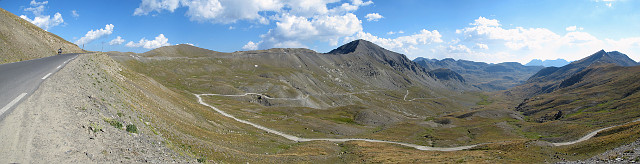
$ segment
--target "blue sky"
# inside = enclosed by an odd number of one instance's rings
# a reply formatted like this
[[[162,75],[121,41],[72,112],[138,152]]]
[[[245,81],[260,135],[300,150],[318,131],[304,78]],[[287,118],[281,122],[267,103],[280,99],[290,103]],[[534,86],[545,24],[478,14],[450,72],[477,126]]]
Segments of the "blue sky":
[[[411,59],[418,57],[442,59],[453,58],[496,63],[511,61],[525,63],[533,59],[558,59],[577,60],[602,49],[609,51],[617,50],[627,54],[636,61],[640,60],[640,13],[640,0],[488,0],[484,1],[472,0],[315,0],[90,0],[39,1],[17,0],[0,0],[1,7],[49,31],[90,50],[145,52],[156,47],[186,43],[217,51],[228,52],[279,47],[302,47],[325,53],[354,39],[366,39],[386,48],[406,55]]]

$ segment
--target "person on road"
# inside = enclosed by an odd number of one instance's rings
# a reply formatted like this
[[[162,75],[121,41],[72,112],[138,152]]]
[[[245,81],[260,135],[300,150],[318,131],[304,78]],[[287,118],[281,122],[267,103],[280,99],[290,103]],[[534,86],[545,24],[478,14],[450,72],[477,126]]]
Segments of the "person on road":
[[[60,49],[62,48],[58,49],[58,54],[61,54],[62,53],[62,49]]]

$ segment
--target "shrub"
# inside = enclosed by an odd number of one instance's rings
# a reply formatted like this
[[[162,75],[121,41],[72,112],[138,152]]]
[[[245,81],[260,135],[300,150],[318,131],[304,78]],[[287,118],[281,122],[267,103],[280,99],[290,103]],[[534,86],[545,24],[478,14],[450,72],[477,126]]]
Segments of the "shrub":
[[[132,133],[137,133],[137,128],[134,124],[130,124],[126,126],[126,131]]]
[[[118,129],[120,129],[124,126],[118,121],[113,119],[105,118],[104,117],[104,121],[108,123],[112,126]]]
[[[92,122],[91,124],[90,122],[90,129],[95,133],[102,130],[102,128],[97,124]]]
[[[197,162],[202,163],[203,163],[207,160],[203,157],[199,158],[197,158]]]

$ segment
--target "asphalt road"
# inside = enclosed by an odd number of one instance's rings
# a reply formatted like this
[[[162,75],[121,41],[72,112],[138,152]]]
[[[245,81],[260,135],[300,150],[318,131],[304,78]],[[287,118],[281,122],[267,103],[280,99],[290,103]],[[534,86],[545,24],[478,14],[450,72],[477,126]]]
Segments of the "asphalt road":
[[[0,121],[2,121],[6,115],[12,111],[20,102],[24,100],[36,90],[42,82],[62,68],[70,61],[76,58],[79,54],[63,54],[54,56],[31,60],[5,64],[0,65]]]

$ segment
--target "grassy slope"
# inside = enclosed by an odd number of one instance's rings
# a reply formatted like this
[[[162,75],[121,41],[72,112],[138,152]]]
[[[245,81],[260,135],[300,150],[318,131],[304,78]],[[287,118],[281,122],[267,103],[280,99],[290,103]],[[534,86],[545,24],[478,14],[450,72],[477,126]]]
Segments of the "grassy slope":
[[[591,130],[620,124],[637,119],[640,115],[640,96],[637,92],[640,88],[640,84],[636,83],[640,77],[640,67],[624,67],[608,65],[602,66],[589,67],[585,70],[586,74],[577,83],[547,94],[543,94],[527,100],[521,104],[518,110],[523,111],[528,115],[528,121],[533,122],[543,122],[539,124],[531,124],[527,131],[539,133],[541,137],[551,141],[563,141],[576,138],[587,133]],[[568,128],[558,128],[558,127],[568,126]],[[556,114],[560,111],[561,115]]]
[[[57,54],[58,48],[62,48],[65,53],[84,52],[76,44],[71,43],[56,35],[46,31],[15,15],[5,10],[0,8],[0,29],[0,64],[21,61],[51,56]]]
[[[278,65],[273,65],[249,58],[233,59],[226,53],[213,57],[179,58],[168,60],[154,59],[143,62],[119,59],[120,63],[129,68],[126,74],[145,94],[158,96],[143,102],[167,102],[175,106],[168,107],[162,104],[145,107],[153,119],[161,125],[161,133],[174,142],[175,146],[211,160],[232,162],[253,161],[261,159],[273,162],[281,160],[289,162],[315,160],[327,162],[351,162],[355,161],[378,162],[470,162],[478,163],[503,162],[531,162],[556,161],[561,158],[578,159],[604,151],[608,147],[614,147],[636,138],[635,128],[627,128],[614,133],[608,133],[577,145],[561,147],[550,147],[544,142],[535,140],[541,137],[560,136],[556,134],[544,134],[541,130],[569,125],[568,129],[581,127],[566,123],[554,126],[521,120],[522,116],[512,111],[513,103],[497,95],[478,93],[467,93],[441,98],[435,97],[431,90],[416,86],[400,90],[387,90],[347,95],[318,95],[310,96],[313,101],[320,102],[331,100],[340,105],[316,109],[302,103],[286,103],[274,106],[268,106],[255,102],[255,97],[233,98],[211,96],[204,98],[207,102],[241,118],[291,134],[306,137],[360,137],[399,141],[434,146],[452,146],[491,142],[475,150],[459,152],[428,152],[405,148],[396,145],[355,142],[336,144],[327,142],[293,143],[223,117],[196,103],[192,93],[207,93],[240,94],[248,91],[265,93],[274,97],[294,97],[304,95],[294,81],[290,76],[303,76],[325,80],[319,85],[332,86],[343,92],[348,91],[337,82],[328,81],[328,75],[306,69],[293,69]],[[420,117],[408,118],[385,125],[368,124],[358,121],[359,114],[373,110],[394,115],[410,112]],[[474,105],[467,105],[467,110],[460,110],[454,100],[478,103]],[[407,98],[428,97],[435,98],[407,102],[403,100],[407,90],[411,91]],[[574,139],[583,134],[572,130],[565,139]],[[364,86],[365,82],[349,81]],[[361,90],[377,88],[360,87]],[[592,148],[593,143],[602,147]],[[254,65],[259,65],[260,69],[255,69]]]

